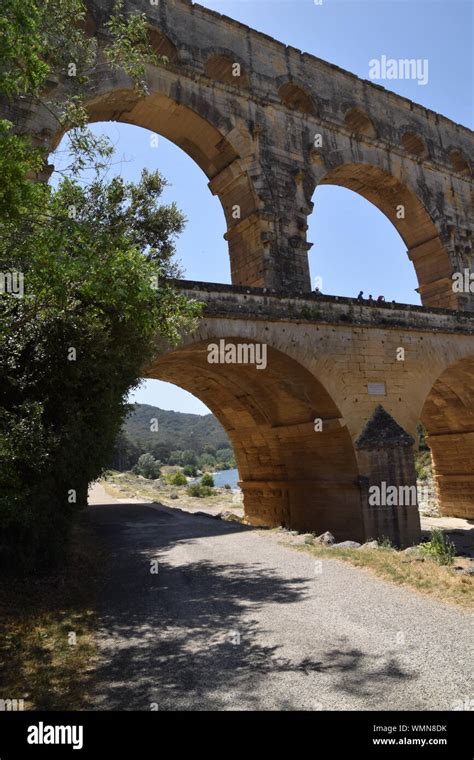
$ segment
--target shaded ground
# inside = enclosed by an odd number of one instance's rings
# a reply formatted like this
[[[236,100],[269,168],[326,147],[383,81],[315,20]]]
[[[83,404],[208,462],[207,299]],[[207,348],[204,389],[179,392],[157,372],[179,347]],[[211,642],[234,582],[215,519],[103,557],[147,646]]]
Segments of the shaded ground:
[[[93,691],[93,708],[183,710],[228,709],[452,709],[455,702],[472,694],[470,671],[471,619],[466,613],[382,581],[358,569],[335,560],[323,561],[320,574],[312,556],[298,553],[270,539],[265,532],[167,507],[116,503],[91,506],[91,518],[110,555],[100,609],[99,659]],[[150,573],[150,562],[158,559],[158,574]],[[102,491],[97,500],[111,499]]]

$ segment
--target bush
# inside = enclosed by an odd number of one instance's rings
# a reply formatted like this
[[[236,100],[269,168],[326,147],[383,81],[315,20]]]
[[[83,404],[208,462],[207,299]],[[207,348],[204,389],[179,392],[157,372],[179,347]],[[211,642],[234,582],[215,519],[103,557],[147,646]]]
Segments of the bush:
[[[142,476],[148,479],[155,479],[160,477],[160,463],[149,453],[145,453],[140,456],[136,465],[133,469],[134,473]]]
[[[183,472],[179,471],[169,476],[168,481],[171,485],[178,486],[186,485],[187,484],[187,480],[185,475]]]
[[[200,498],[206,497],[215,495],[212,488],[208,486],[204,486],[199,484],[194,484],[189,486],[187,490],[188,495],[193,497]]]
[[[210,487],[210,488],[214,487],[214,481],[213,476],[209,473],[204,473],[201,479],[201,485],[206,487]]]
[[[453,563],[455,554],[455,546],[450,540],[446,538],[442,530],[433,528],[430,541],[420,544],[420,549],[422,556],[433,559],[441,565],[450,565]]]
[[[415,467],[416,475],[419,480],[427,480],[431,476],[432,472],[431,454],[429,450],[425,451],[420,451],[415,454]]]
[[[188,477],[195,477],[197,474],[197,470],[195,466],[187,464],[183,469],[183,473]]]
[[[231,489],[231,485],[228,483],[227,482],[224,486],[224,487],[226,490],[230,490]]]

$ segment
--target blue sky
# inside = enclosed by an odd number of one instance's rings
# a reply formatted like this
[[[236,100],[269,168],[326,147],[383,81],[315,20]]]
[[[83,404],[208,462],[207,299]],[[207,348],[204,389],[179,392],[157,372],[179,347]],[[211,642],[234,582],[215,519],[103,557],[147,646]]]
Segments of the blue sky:
[[[429,79],[425,86],[411,80],[393,80],[379,83],[472,129],[474,110],[474,51],[473,47],[474,3],[451,0],[375,0],[369,3],[356,0],[323,0],[321,5],[309,0],[203,0],[200,4],[236,19],[299,49],[313,54],[365,78],[369,78],[369,60],[382,57],[428,59]],[[406,303],[419,303],[416,278],[401,238],[388,220],[371,204],[351,191],[326,185],[317,189],[313,198],[315,206],[309,221],[308,239],[314,244],[309,254],[312,278],[322,277],[322,292],[353,296],[360,290]],[[231,282],[226,242],[222,239],[226,228],[220,203],[207,189],[207,178],[186,154],[164,138],[159,138],[157,147],[150,147],[150,133],[142,129],[116,123],[92,125],[95,132],[108,134],[116,146],[115,170],[129,179],[137,178],[143,167],[159,169],[171,184],[162,199],[166,202],[175,201],[188,217],[188,225],[176,245],[186,278],[216,282]],[[179,411],[204,413],[208,411],[200,401],[181,389],[166,383],[147,381],[132,395],[131,400]]]

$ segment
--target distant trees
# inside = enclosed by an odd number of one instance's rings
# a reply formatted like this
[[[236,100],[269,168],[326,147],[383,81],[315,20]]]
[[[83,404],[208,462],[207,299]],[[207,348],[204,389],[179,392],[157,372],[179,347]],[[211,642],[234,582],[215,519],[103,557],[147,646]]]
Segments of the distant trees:
[[[124,471],[133,467],[142,453],[151,453],[156,460],[169,465],[194,468],[186,473],[190,476],[195,475],[197,470],[231,469],[236,466],[235,457],[222,427],[213,415],[192,415],[163,410],[148,405],[136,404],[126,420],[118,439],[110,467]],[[150,421],[153,417],[159,419],[159,432],[150,432]]]
[[[206,467],[213,468],[216,464],[216,460],[214,456],[206,453],[201,455],[198,460],[200,469],[205,469]]]
[[[196,466],[198,461],[197,455],[194,451],[190,449],[186,449],[188,450],[183,451],[181,457],[181,462],[183,466],[187,465]]]
[[[115,470],[122,471],[131,470],[138,462],[141,452],[140,447],[124,433],[120,432],[116,440],[113,455],[110,464],[110,468]]]
[[[220,469],[231,469],[236,467],[236,462],[234,454],[233,449],[229,447],[227,448],[219,449],[216,453],[216,460],[220,467]]]

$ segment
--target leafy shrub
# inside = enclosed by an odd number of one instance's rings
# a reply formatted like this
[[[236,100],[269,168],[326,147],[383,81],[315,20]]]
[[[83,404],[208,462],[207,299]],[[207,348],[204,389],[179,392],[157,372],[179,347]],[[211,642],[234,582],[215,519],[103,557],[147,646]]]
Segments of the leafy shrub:
[[[429,449],[425,451],[419,451],[415,456],[415,469],[417,478],[421,480],[425,480],[429,478],[431,474],[432,467],[431,460],[431,454]]]
[[[149,453],[145,453],[140,456],[136,465],[133,469],[134,473],[149,479],[160,478],[160,463]]]
[[[453,563],[455,554],[455,547],[452,541],[446,538],[446,537],[442,530],[434,528],[432,532],[430,541],[420,544],[420,549],[422,556],[433,559],[441,565],[450,565]]]
[[[188,477],[195,477],[197,473],[196,467],[192,465],[188,464],[183,469],[183,473]]]
[[[201,479],[201,485],[206,487],[210,487],[210,488],[214,487],[214,481],[213,476],[209,473],[204,473]]]
[[[206,497],[215,495],[212,488],[208,486],[204,486],[199,484],[194,484],[189,486],[187,490],[188,495],[193,497],[200,498]]]
[[[168,481],[171,485],[178,486],[186,485],[187,481],[186,477],[184,473],[180,471],[177,472],[169,476]]]

